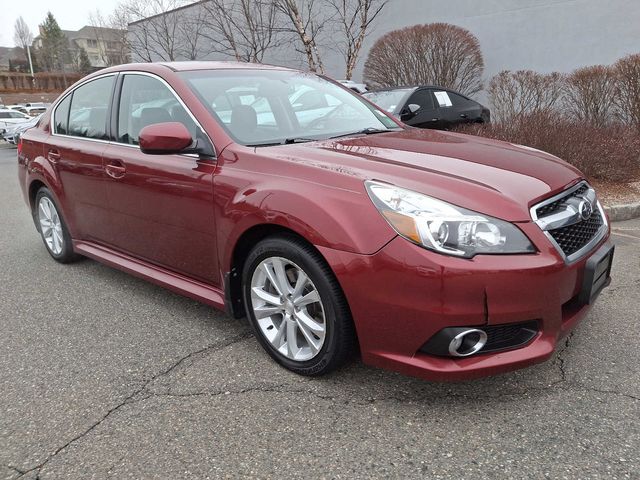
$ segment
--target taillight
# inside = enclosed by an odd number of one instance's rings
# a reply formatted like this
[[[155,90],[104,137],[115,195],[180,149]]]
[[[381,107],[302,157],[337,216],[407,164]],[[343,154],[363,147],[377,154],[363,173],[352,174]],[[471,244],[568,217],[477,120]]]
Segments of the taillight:
[[[19,157],[22,151],[22,149],[23,141],[21,135],[18,140],[17,147],[17,154]]]

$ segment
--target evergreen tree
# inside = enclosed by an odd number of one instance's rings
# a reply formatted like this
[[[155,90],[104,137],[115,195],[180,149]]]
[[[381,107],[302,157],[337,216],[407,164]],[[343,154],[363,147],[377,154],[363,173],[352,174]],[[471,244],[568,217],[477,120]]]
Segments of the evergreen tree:
[[[65,64],[69,62],[69,55],[68,40],[60,28],[55,18],[49,11],[44,21],[40,26],[40,34],[42,42],[42,47],[39,53],[41,64],[47,71],[62,71],[64,75]]]
[[[77,54],[76,63],[76,68],[79,73],[86,74],[91,71],[92,67],[89,57],[86,51],[83,47],[80,47]]]

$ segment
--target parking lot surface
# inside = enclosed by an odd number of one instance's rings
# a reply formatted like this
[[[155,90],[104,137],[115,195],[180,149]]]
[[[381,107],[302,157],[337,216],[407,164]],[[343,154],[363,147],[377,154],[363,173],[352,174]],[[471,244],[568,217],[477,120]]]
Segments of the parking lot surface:
[[[337,478],[640,478],[640,279],[640,219],[614,224],[616,251],[613,283],[601,296],[592,312],[563,343],[550,362],[506,375],[459,384],[431,383],[367,367],[357,360],[329,376],[316,379],[301,378],[278,367],[259,347],[245,322],[232,319],[208,307],[87,259],[67,266],[57,264],[47,255],[23,202],[16,177],[15,149],[0,147],[0,479],[43,479],[279,477]]]

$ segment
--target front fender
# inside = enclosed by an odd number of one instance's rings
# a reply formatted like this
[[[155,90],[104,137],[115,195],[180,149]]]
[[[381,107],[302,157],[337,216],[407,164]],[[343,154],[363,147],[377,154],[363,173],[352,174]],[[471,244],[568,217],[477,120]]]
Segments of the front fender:
[[[275,225],[290,229],[314,245],[360,254],[373,254],[395,237],[395,233],[382,217],[369,199],[363,185],[361,191],[347,189],[318,184],[308,181],[277,176],[260,175],[256,181],[257,176],[237,171],[238,175],[217,177],[214,189],[216,201],[216,221],[222,269],[230,270],[234,248],[243,233],[258,225]]]

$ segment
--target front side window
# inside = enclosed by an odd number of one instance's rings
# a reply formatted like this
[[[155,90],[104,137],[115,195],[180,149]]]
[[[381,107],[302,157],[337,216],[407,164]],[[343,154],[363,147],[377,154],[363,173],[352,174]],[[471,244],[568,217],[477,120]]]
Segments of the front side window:
[[[146,126],[159,123],[174,122],[182,123],[195,139],[197,135],[197,128],[196,123],[171,91],[163,82],[156,78],[145,75],[128,74],[124,76],[118,114],[118,121],[117,142],[138,145],[139,141],[139,133]]]
[[[337,85],[314,74],[283,70],[229,70],[187,71],[180,74],[213,115],[237,142],[246,145],[258,145],[286,143],[294,139],[325,139],[370,129],[385,130],[399,128],[395,122],[387,115],[363,100],[357,95]]]
[[[68,135],[97,139],[107,139],[107,118],[108,106],[110,102],[113,84],[115,76],[108,76],[91,81],[77,88],[72,94],[68,125]]]
[[[419,90],[412,95],[407,103],[408,105],[414,104],[419,106],[421,110],[431,110],[434,108],[434,104],[433,97],[431,91],[424,89]]]

